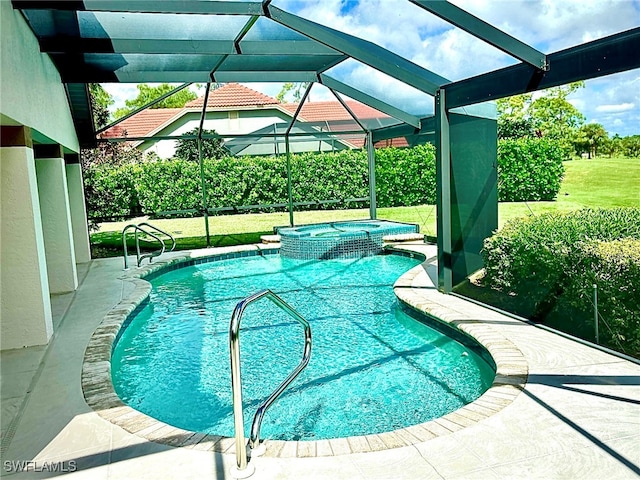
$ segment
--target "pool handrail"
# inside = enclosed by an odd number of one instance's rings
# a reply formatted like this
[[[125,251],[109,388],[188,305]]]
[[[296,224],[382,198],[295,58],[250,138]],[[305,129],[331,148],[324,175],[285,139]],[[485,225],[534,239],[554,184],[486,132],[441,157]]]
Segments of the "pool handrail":
[[[174,250],[176,246],[176,241],[174,237],[169,233],[147,222],[142,222],[138,224],[138,227],[146,226],[155,231],[167,236],[171,240],[172,244],[171,248],[167,251],[170,252],[174,251]]]
[[[251,295],[238,302],[233,312],[230,324],[229,334],[234,421],[237,470],[241,472],[247,469],[248,461],[248,454],[245,442],[240,361],[240,339],[239,335],[240,325],[245,308],[251,303],[262,298],[266,297],[296,320],[303,326],[305,339],[303,357],[299,364],[262,404],[257,409],[252,423],[249,444],[249,451],[259,446],[259,439],[261,424],[266,411],[287,387],[309,363],[311,353],[312,341],[310,323],[291,306],[269,289],[265,289]]]
[[[161,255],[165,252],[166,246],[163,240],[155,234],[143,228],[142,225],[149,227],[157,232],[168,236],[172,242],[172,246],[170,252],[174,250],[176,243],[174,237],[170,234],[146,222],[143,222],[138,224],[129,224],[124,227],[122,233],[124,268],[126,271],[129,267],[128,262],[128,251],[126,239],[127,230],[134,229],[136,249],[137,266],[140,267],[141,263],[145,258],[149,258],[150,262],[151,262],[153,258]],[[160,243],[161,247],[160,249],[141,256],[138,232],[141,232],[153,238]]]

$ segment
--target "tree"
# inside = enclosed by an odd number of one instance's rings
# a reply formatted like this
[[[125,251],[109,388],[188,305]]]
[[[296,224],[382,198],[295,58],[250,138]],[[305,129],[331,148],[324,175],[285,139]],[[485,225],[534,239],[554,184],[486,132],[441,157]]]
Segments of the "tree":
[[[112,97],[100,84],[94,83],[89,84],[90,101],[93,114],[94,124],[96,129],[102,128],[103,126],[107,125],[110,119],[109,107],[115,102]]]
[[[96,188],[95,181],[99,171],[109,165],[117,166],[127,163],[138,163],[143,156],[140,151],[126,143],[117,143],[99,142],[97,147],[92,149],[82,149],[80,154],[84,183],[84,190],[87,209],[90,213],[100,212],[102,206],[115,203],[115,193],[112,189]],[[89,84],[90,101],[92,109],[95,128],[99,129],[108,124],[110,119],[109,108],[114,102],[110,94],[99,84]],[[88,219],[88,228],[90,232],[98,230],[98,223],[94,220]]]
[[[299,82],[301,83],[294,83],[288,82],[283,84],[283,86],[279,93],[276,95],[276,99],[279,103],[283,103],[285,101],[285,97],[290,93],[291,93],[295,102],[299,102],[302,98],[303,90],[307,88],[307,83]]]
[[[126,107],[116,109],[114,117],[120,118],[169,92],[176,87],[165,83],[154,87],[147,84],[137,84],[138,96],[134,99],[125,101]],[[182,108],[189,102],[197,98],[197,94],[187,88],[185,88],[159,102],[153,105],[149,108]]]
[[[507,117],[498,117],[497,127],[498,139],[508,139],[531,138],[536,136],[532,119],[528,118],[516,119],[510,119]]]
[[[574,143],[577,153],[587,152],[589,158],[595,157],[608,140],[608,134],[602,125],[596,123],[592,123],[581,126],[576,133]]]
[[[223,145],[221,138],[202,138],[202,155],[203,159],[218,159],[229,155],[228,151]],[[193,139],[181,139],[177,141],[177,147],[175,153],[175,157],[191,161],[199,161],[198,142],[195,138]],[[198,135],[198,130],[197,128],[184,134],[185,136]],[[215,130],[203,130],[202,134],[217,134]]]
[[[543,95],[532,102],[528,109],[528,113],[534,122],[535,128],[540,130],[542,136],[569,143],[575,131],[584,123],[585,119],[584,115],[574,106],[566,98],[580,88],[584,88],[584,82],[580,81],[563,86],[555,87],[545,90]]]
[[[524,94],[516,95],[509,97],[499,99],[496,101],[499,118],[506,119],[512,121],[519,121],[528,118],[527,111],[532,101],[532,93],[526,93]]]
[[[545,137],[559,142],[565,154],[565,158],[570,158],[574,149],[574,142],[577,129],[584,123],[585,119],[581,112],[568,101],[567,97],[586,85],[581,81],[562,86],[550,88],[537,94],[527,93],[497,100],[498,118],[498,130],[500,138]]]
[[[636,158],[640,157],[640,135],[636,135],[632,136],[628,136],[621,139],[621,149],[623,154],[628,157]]]

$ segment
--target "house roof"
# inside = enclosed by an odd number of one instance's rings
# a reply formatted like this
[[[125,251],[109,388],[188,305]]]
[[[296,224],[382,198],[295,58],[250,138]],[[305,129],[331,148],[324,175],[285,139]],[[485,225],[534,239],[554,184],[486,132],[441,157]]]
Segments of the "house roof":
[[[218,108],[273,105],[280,103],[274,98],[237,83],[228,83],[210,92],[208,97],[207,106],[211,108]],[[202,108],[204,101],[204,95],[186,104],[184,108]]]
[[[307,102],[303,104],[302,109],[299,115],[306,121],[311,122],[315,122],[329,120],[353,120],[353,118],[340,102],[336,101],[321,101],[319,102]],[[345,103],[358,119],[366,119],[387,117],[389,116],[373,108],[353,100],[348,100]],[[292,103],[281,105],[293,115],[298,107],[299,103]]]
[[[188,111],[202,108],[204,101],[204,95],[186,104],[184,108],[171,108],[145,109],[104,132],[103,137],[141,137],[150,136],[164,126],[168,125]],[[299,105],[298,103],[281,104],[274,98],[237,83],[230,83],[210,92],[207,104],[208,109],[232,109],[236,107],[259,107],[271,105],[293,116]],[[331,130],[335,131],[354,130],[355,124],[353,118],[339,101],[330,101],[308,102],[304,103],[298,118],[301,121],[313,123],[324,122],[331,124]],[[359,120],[376,119],[387,119],[392,118],[373,108],[354,100],[346,100],[345,102],[349,108]],[[351,135],[347,141],[357,148],[363,147],[364,142],[364,135]],[[406,141],[402,139],[396,139],[390,143],[397,146],[406,146]]]
[[[161,126],[166,124],[176,117],[181,115],[186,110],[183,108],[160,108],[154,109],[148,108],[130,117],[113,127],[107,130],[103,134],[104,137],[142,137],[147,136]]]

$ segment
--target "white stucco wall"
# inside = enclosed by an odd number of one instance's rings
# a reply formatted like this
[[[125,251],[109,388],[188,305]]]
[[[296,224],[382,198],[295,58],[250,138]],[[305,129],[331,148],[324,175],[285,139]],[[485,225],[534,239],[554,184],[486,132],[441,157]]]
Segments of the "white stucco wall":
[[[91,261],[91,255],[89,238],[87,226],[87,217],[83,186],[82,168],[80,164],[76,163],[66,165],[66,176],[69,201],[69,205],[71,216],[71,226],[73,234],[73,241],[75,252],[75,257],[76,263],[85,263]]]
[[[8,147],[0,149],[1,233],[0,254],[2,259],[0,285],[0,349],[7,349],[46,344],[53,332],[46,264],[33,150],[27,147]]]
[[[238,111],[238,119],[229,118],[228,112],[208,112],[207,117],[202,125],[205,130],[214,130],[219,134],[224,135],[247,134],[274,124],[288,121],[286,115],[273,109],[266,109],[263,116],[247,116],[247,112]],[[154,152],[162,158],[170,158],[174,156],[176,147],[176,140],[163,140],[147,146],[142,147],[144,152]],[[180,135],[198,128],[200,121],[199,116],[193,115],[188,120],[174,129],[168,128],[162,131],[160,135]]]
[[[19,12],[14,10],[10,1],[0,0],[0,118],[2,125],[26,125],[33,129],[33,138],[37,141],[41,135],[62,145],[69,151],[78,152],[79,147],[65,91],[58,72],[49,57],[41,52],[36,38]]]
[[[74,291],[78,285],[76,264],[67,187],[64,159],[58,158],[36,159],[36,173],[46,257],[48,276],[49,289],[51,293],[61,293]]]

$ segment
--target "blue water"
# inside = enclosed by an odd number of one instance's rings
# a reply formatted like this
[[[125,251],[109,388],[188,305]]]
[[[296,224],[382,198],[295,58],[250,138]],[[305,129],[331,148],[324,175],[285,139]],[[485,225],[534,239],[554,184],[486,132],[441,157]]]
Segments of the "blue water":
[[[149,303],[132,321],[116,344],[112,359],[113,383],[118,394],[128,405],[176,427],[226,436],[234,435],[229,358],[229,324],[234,305],[244,297],[269,287],[310,321],[314,337],[310,364],[266,413],[261,438],[312,440],[378,433],[420,423],[446,414],[477,398],[490,386],[495,372],[474,352],[401,312],[391,286],[399,276],[419,262],[394,255],[320,261],[296,260],[270,255],[215,262],[176,270],[155,278]],[[299,362],[303,351],[303,328],[266,299],[248,305],[241,327],[241,356],[246,433],[256,409]]]

